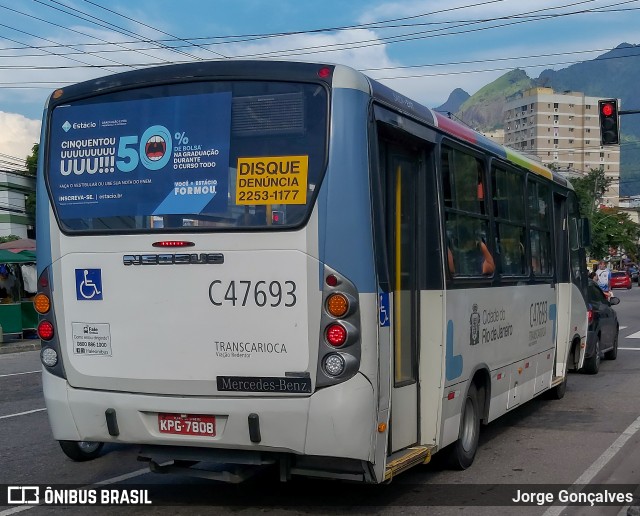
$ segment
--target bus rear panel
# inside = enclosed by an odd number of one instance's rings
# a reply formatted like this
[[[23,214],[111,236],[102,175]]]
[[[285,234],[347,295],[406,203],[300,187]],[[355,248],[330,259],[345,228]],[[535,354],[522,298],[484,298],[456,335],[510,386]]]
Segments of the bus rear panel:
[[[51,365],[45,365],[44,393],[56,440],[136,443],[148,446],[142,454],[156,465],[163,459],[194,459],[258,466],[288,455],[286,472],[324,470],[332,463],[337,476],[375,482],[368,463],[372,461],[376,423],[375,368],[367,376],[361,369],[363,339],[376,340],[375,329],[362,331],[361,312],[377,313],[370,235],[351,235],[350,227],[369,227],[366,137],[360,138],[336,167],[331,160],[347,142],[328,143],[329,123],[340,123],[353,134],[366,132],[366,117],[328,116],[335,102],[366,113],[368,95],[356,88],[330,88],[335,68],[310,64],[283,68],[276,81],[259,64],[251,80],[226,78],[247,73],[232,64],[223,76],[186,80],[190,70],[174,66],[125,89],[116,78],[98,93],[95,84],[77,85],[52,96],[45,121],[44,173],[40,175],[38,224],[43,236],[39,258],[40,290],[52,299],[51,309],[41,317],[52,325],[43,345]],[[348,181],[364,187],[359,199],[344,203],[327,189],[353,190]],[[354,254],[347,244],[354,239],[362,244]]]

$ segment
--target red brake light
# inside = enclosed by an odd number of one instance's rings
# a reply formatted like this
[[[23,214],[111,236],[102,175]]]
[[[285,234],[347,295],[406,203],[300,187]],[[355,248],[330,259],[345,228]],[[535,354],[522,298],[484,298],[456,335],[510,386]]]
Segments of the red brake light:
[[[338,279],[335,275],[331,274],[327,276],[325,281],[328,286],[334,287],[338,285],[339,284],[339,280]]]
[[[195,245],[195,242],[185,241],[159,241],[153,243],[152,246],[155,247],[173,248],[178,247],[191,247]]]
[[[339,324],[333,324],[328,326],[325,333],[327,342],[331,345],[336,347],[342,345],[346,342],[347,336],[347,332],[346,328]]]
[[[327,67],[323,67],[318,70],[318,77],[324,79],[328,78],[331,74],[331,69]]]
[[[51,340],[54,335],[54,326],[50,321],[44,320],[39,323],[37,330],[38,335],[40,339],[47,341]]]
[[[593,319],[593,311],[590,307],[587,311],[588,322],[589,324],[592,323]]]

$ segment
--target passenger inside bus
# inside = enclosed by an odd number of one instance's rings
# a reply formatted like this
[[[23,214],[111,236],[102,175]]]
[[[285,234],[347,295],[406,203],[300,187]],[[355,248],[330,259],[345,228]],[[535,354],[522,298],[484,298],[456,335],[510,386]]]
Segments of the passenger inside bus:
[[[448,248],[448,266],[449,270],[452,275],[491,275],[495,270],[495,262],[483,238],[477,236],[469,226],[463,224],[456,227],[456,236],[450,240]]]

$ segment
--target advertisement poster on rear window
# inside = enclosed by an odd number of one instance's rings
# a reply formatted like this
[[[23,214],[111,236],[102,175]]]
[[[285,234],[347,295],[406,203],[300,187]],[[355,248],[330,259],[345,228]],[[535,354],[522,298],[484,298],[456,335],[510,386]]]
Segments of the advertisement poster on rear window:
[[[60,217],[64,219],[74,218],[149,215],[214,213],[225,211],[227,205],[231,111],[231,92],[148,99],[97,104],[59,106],[54,110],[51,122],[51,143],[49,151],[49,177],[52,194]]]

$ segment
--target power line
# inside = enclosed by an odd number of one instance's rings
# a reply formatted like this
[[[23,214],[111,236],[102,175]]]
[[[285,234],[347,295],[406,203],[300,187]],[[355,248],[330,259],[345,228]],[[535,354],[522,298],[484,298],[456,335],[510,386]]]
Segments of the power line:
[[[279,54],[296,50],[319,49],[318,51],[336,51],[341,50],[340,46],[353,45],[359,45],[356,47],[349,47],[344,49],[359,48],[372,45],[362,45],[368,43],[380,44],[397,42],[395,38],[404,38],[418,34],[423,34],[435,31],[420,31],[422,32],[405,34],[382,39],[353,41],[348,43],[329,45],[323,45],[308,47],[304,47],[301,49],[290,49],[244,55],[240,57],[265,56]],[[603,12],[596,9],[590,9],[565,13],[546,15],[538,15],[538,17],[531,17],[531,13],[524,13],[494,18],[468,21],[458,27],[471,24],[483,23],[487,21],[504,20],[510,20],[525,16],[532,18],[524,21],[537,21],[547,17],[552,17],[565,16],[590,12]],[[377,23],[376,28],[386,28],[380,25],[387,22],[389,20],[381,22],[375,22],[368,24],[353,25],[329,29],[320,29],[308,31],[301,31],[293,33],[288,33],[274,34],[278,36],[282,35],[312,33],[318,31],[341,30],[357,28],[370,27]],[[411,17],[399,18],[394,20],[414,18],[447,11],[465,8],[472,6],[485,5],[492,2],[483,2],[478,4],[471,4],[468,6],[462,6],[458,8],[445,9],[440,11],[434,11],[431,13],[425,13]],[[559,6],[546,8],[533,11],[535,13],[550,10],[554,10],[592,2],[596,0],[583,0],[564,6]],[[156,43],[160,44],[161,40],[142,39],[133,43],[143,42]],[[609,7],[637,1],[638,0],[627,0],[614,4],[610,4]],[[460,32],[445,34],[436,34],[429,37],[441,36],[453,34],[457,34]],[[483,30],[505,26],[503,25],[481,28]],[[258,37],[270,37],[275,35],[262,35]],[[437,22],[449,24],[461,22]],[[236,43],[239,41],[230,41],[224,43]],[[36,0],[39,4],[43,0]],[[198,38],[190,38],[187,40],[193,40]],[[50,7],[55,8],[47,4],[42,4]],[[66,13],[71,15],[78,16],[72,13]],[[402,39],[398,41],[404,41],[407,39]],[[445,29],[438,29],[439,32]],[[512,22],[516,24],[522,22]],[[413,40],[418,38],[409,38]],[[166,47],[172,49],[175,47]],[[504,1],[502,0],[493,0],[496,1]],[[79,17],[86,21],[85,18]],[[452,27],[447,28],[449,31]],[[61,5],[60,2],[55,2]],[[293,55],[300,55],[294,53]]]
[[[217,40],[224,39],[234,39],[231,42],[235,43],[239,41],[232,38],[247,38],[252,37],[256,39],[285,36],[311,34],[315,33],[368,28],[388,28],[382,24],[389,22],[399,21],[433,15],[451,11],[459,10],[491,4],[506,1],[508,0],[492,0],[471,4],[424,13],[416,15],[393,19],[367,23],[334,27],[286,32],[233,35],[180,38],[175,37],[171,38],[157,39],[142,38],[131,41],[121,41],[120,44],[151,43],[156,43],[156,44],[179,41],[185,41],[190,42],[189,46],[193,46],[192,41]],[[94,46],[103,45],[100,43],[94,43],[86,42],[84,43],[77,43],[86,46]],[[4,50],[19,50],[23,47],[5,47]],[[442,22],[432,22],[435,24],[449,24],[455,22],[447,21]],[[65,45],[60,44],[48,46],[51,47],[64,47]],[[597,0],[584,0],[590,2]],[[47,46],[36,48],[48,48]]]
[[[81,35],[91,37],[100,41],[107,43],[109,42],[69,27],[64,26],[23,12],[15,9],[0,5],[0,8],[25,16],[54,26],[62,28]],[[92,55],[111,62],[122,65],[123,63],[101,56],[82,51],[81,53],[85,54]],[[73,49],[77,51],[77,49],[74,49],[72,45],[64,45],[64,47]]]
[[[430,33],[459,27],[451,27],[444,29],[422,31],[383,38],[378,38],[374,40],[366,40],[341,44],[321,45],[250,54],[235,56],[236,58],[259,57],[285,57],[333,51],[351,50],[354,49],[371,47],[389,43],[393,43],[453,35],[465,34],[479,31],[492,29],[534,21],[548,18],[545,16],[538,16],[528,20],[522,20],[491,26],[446,33],[425,35]],[[566,13],[561,13],[547,16],[554,18],[594,12],[594,10],[583,10]],[[625,0],[625,1],[612,4],[604,7],[613,7],[638,1],[639,0]],[[559,9],[560,7],[552,7],[531,11],[528,13],[520,13],[520,15],[530,14],[552,9]],[[583,0],[563,7],[571,6],[589,2],[594,0]],[[514,15],[502,17],[496,19],[514,19]]]
[[[142,22],[138,20],[135,20],[127,16],[107,8],[96,3],[90,0],[84,0],[85,2],[95,6],[108,12],[110,12],[126,19],[134,22],[160,33],[190,44],[192,46],[203,49],[220,57],[227,58],[227,56],[209,49],[204,46],[198,44],[194,44],[185,39],[178,37],[164,31],[151,26]]]
[[[118,32],[118,33],[130,36],[131,35],[124,32],[118,27],[113,24],[107,23],[107,24],[100,22],[90,19],[100,20],[90,15],[85,15],[85,17],[81,16],[75,12],[69,12],[65,10],[43,2],[40,0],[33,0],[36,2],[44,6],[62,13],[79,19],[106,29],[112,31]],[[162,63],[163,59],[141,51],[133,50],[133,51],[154,59],[160,60],[158,64]],[[120,45],[120,43],[113,43],[116,45]],[[127,47],[123,47],[123,48],[128,50]],[[134,33],[133,35],[137,37]],[[63,6],[69,8],[67,6]]]
[[[480,73],[495,71],[512,70],[515,68],[509,67],[500,67],[496,68],[488,68],[476,70],[470,70],[401,76],[373,77],[376,80],[387,80],[428,77]],[[99,68],[105,68],[101,65],[85,64],[81,66],[36,66],[20,65],[0,66],[0,69],[11,70],[43,70],[66,69]],[[576,60],[572,61],[567,61],[551,63],[540,63],[523,66],[523,68],[538,67],[547,67],[560,65],[575,64],[585,62],[582,60]],[[30,81],[26,82],[10,82],[0,83],[0,86],[8,87],[13,86],[17,87],[23,84],[51,84],[55,85],[61,83],[53,81]],[[640,57],[640,48],[637,54],[604,57],[600,56],[596,59],[591,61],[602,61]],[[129,66],[142,67],[151,65],[154,63],[136,63],[134,64],[112,65],[111,68],[122,66],[131,67]],[[550,54],[548,55],[561,55],[588,52],[594,52],[602,50],[595,49],[591,51],[570,52],[566,53]],[[182,64],[192,62],[190,61],[167,61],[163,64]],[[513,60],[519,58],[517,57],[489,59],[485,61]],[[430,65],[417,65],[420,66],[446,66],[448,63],[441,63]],[[459,63],[451,63],[452,66]],[[520,60],[528,57],[523,56]]]

